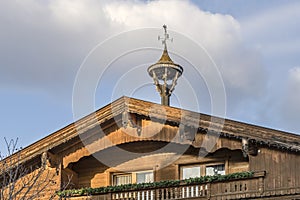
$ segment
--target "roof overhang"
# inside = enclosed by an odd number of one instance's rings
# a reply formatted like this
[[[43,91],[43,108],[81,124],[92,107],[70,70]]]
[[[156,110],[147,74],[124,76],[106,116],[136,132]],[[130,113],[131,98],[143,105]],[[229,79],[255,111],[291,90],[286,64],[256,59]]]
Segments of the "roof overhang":
[[[283,150],[295,152],[300,152],[300,136],[298,135],[262,127],[257,126],[235,121],[198,113],[190,111],[145,101],[133,98],[125,97],[121,97],[113,102],[67,126],[28,146],[12,156],[16,158],[22,158],[17,162],[25,162],[61,145],[73,140],[82,134],[95,127],[115,118],[116,116],[121,115],[125,112],[147,117],[162,119],[173,124],[188,126],[196,128],[204,132],[217,134],[221,137],[224,137],[238,139],[245,139],[256,142],[261,145],[265,145]],[[157,108],[155,112],[151,109],[155,106]],[[160,112],[160,110],[164,110],[164,112]]]

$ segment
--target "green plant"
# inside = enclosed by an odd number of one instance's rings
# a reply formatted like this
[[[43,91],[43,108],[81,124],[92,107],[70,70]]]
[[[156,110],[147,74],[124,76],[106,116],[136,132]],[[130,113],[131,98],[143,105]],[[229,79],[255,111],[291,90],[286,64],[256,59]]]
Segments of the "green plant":
[[[90,195],[103,194],[111,192],[119,192],[131,190],[136,190],[151,189],[167,187],[172,187],[187,184],[185,185],[194,184],[199,184],[217,182],[227,181],[232,180],[249,178],[253,177],[254,173],[252,172],[241,172],[237,173],[234,173],[226,175],[205,176],[193,178],[182,180],[170,180],[148,183],[129,184],[123,185],[113,186],[94,188],[86,188],[66,190],[61,191],[57,192],[57,195],[61,197],[80,196],[86,195]]]

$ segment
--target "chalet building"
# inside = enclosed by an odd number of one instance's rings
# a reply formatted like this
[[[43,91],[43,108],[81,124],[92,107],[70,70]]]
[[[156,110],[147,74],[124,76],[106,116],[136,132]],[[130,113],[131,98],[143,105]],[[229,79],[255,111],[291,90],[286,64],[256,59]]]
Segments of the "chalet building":
[[[161,59],[155,64],[148,68],[148,73],[152,78],[162,98],[162,105],[127,97],[122,97],[104,107],[21,150],[7,159],[27,166],[39,166],[34,171],[30,171],[20,177],[17,184],[22,184],[22,179],[32,176],[37,169],[43,169],[40,179],[46,180],[48,176],[51,180],[35,185],[32,191],[48,183],[37,199],[50,199],[54,193],[54,199],[83,200],[87,199],[98,200],[130,200],[199,199],[223,200],[236,199],[286,199],[293,200],[300,199],[300,136],[293,134],[239,122],[198,113],[169,106],[169,98],[176,84],[177,79],[183,72],[183,68],[172,61],[168,54],[166,44],[169,35],[165,31],[165,37],[163,41],[165,48]]]

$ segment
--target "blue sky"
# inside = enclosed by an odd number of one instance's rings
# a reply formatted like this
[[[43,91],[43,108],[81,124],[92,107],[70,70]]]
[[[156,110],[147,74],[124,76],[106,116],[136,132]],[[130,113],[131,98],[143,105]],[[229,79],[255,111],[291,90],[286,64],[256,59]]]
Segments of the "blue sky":
[[[113,47],[100,56],[116,55],[114,51],[119,48],[116,37],[108,38],[123,32],[152,27],[151,34],[140,36],[140,40],[151,41],[154,34],[153,47],[161,47],[155,36],[162,33],[161,27],[165,22],[173,34],[174,41],[170,47],[174,52],[187,52],[187,54],[197,56],[200,51],[185,51],[184,47],[178,45],[180,41],[178,33],[185,35],[203,46],[215,61],[223,80],[226,94],[226,117],[231,119],[296,133],[300,133],[300,27],[300,2],[289,0],[270,0],[219,1],[215,0],[183,1],[138,1],[70,0],[36,1],[35,0],[13,1],[1,1],[0,12],[0,108],[1,112],[0,119],[0,151],[3,151],[4,137],[11,139],[19,138],[19,145],[24,147],[65,126],[73,121],[74,110],[72,109],[73,89],[78,72],[83,61],[92,49],[104,41]],[[146,52],[138,57],[144,65],[131,76],[127,77],[117,73],[131,71],[133,64],[129,57],[114,65],[108,70],[97,89],[95,100],[95,108],[100,108],[123,94],[151,101],[159,102],[158,94],[153,86],[137,87],[135,81],[145,69],[145,77],[138,81],[151,82],[146,73],[147,65],[155,62],[161,52]],[[195,96],[200,105],[197,109],[185,104],[181,107],[207,113],[210,113],[209,95],[201,78],[194,77],[192,71],[186,63],[174,54],[172,58],[185,67],[184,76],[175,91],[179,100],[194,98],[183,88],[184,80],[188,80],[192,88],[197,88]],[[120,85],[132,88],[139,92],[132,93],[125,91]],[[130,38],[128,42],[128,51],[137,38]],[[179,101],[172,98],[175,107]],[[198,69],[205,70],[205,63]],[[113,89],[118,94],[111,94]]]

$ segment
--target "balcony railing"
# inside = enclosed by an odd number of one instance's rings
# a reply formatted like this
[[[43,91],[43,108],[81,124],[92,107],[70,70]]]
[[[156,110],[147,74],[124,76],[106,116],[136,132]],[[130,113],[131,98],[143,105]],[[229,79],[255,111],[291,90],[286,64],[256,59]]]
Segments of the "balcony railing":
[[[254,172],[253,176],[249,178],[240,178],[222,181],[218,181],[214,182],[198,184],[196,183],[182,183],[177,186],[161,187],[146,189],[131,190],[118,192],[110,192],[105,194],[71,197],[65,198],[72,200],[137,200],[158,200],[181,199],[237,199],[255,197],[261,196],[264,190],[264,182],[265,172]]]

